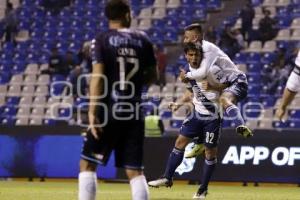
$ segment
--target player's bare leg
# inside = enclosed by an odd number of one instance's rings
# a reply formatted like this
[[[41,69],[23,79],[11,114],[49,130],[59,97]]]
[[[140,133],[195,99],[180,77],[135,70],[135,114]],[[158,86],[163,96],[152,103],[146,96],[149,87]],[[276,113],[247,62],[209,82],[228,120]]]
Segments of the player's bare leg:
[[[148,182],[148,185],[152,187],[161,187],[159,186],[171,187],[173,184],[172,179],[176,169],[181,163],[183,159],[185,148],[190,141],[191,139],[182,135],[179,135],[175,143],[175,146],[170,154],[165,171],[163,176],[160,178],[156,180]]]

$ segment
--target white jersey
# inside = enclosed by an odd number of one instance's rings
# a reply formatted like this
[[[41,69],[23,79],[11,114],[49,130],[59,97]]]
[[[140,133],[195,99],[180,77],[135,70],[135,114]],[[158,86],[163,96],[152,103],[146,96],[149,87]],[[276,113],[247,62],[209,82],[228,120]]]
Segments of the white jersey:
[[[300,51],[299,49],[295,62],[296,65],[294,69],[291,73],[287,82],[287,83],[286,87],[291,91],[295,92],[299,92],[300,90]]]
[[[207,80],[211,83],[209,84],[215,84],[210,80],[215,80],[215,83],[230,83],[236,79],[238,74],[243,74],[225,53],[218,47],[214,44],[210,42],[203,40],[202,39],[203,59],[201,65],[198,69],[187,73],[187,78],[201,80],[206,79],[208,74],[210,74],[211,78]]]
[[[203,102],[199,97],[199,92],[197,89],[199,88],[200,89],[202,94],[209,100],[214,103],[218,111],[219,109],[219,105],[218,100],[220,96],[220,94],[218,91],[212,90],[207,91],[202,89],[202,80],[200,79],[195,79],[198,88],[195,87],[192,87],[193,93],[194,94],[193,99],[193,103],[197,112],[201,114],[208,115],[212,113],[207,109],[203,103]],[[189,68],[190,72],[195,72],[197,69],[192,68],[189,64]],[[202,67],[201,65],[200,68]]]

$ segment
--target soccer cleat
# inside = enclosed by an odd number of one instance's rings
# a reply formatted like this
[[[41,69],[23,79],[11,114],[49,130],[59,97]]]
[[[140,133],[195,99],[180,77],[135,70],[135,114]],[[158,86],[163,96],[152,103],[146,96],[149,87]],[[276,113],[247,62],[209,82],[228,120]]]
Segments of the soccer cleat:
[[[200,187],[197,192],[197,193],[194,194],[193,199],[204,200],[206,197],[208,193],[207,190],[202,191],[201,192]]]
[[[162,186],[167,187],[171,187],[173,185],[173,181],[164,177],[160,178],[156,180],[148,182],[148,184],[150,187],[154,187],[157,188]]]
[[[246,138],[253,136],[253,133],[248,127],[244,125],[241,125],[236,128],[236,132]]]
[[[190,158],[197,157],[197,156],[202,154],[204,151],[204,145],[202,144],[195,144],[190,152],[186,153],[185,158]]]

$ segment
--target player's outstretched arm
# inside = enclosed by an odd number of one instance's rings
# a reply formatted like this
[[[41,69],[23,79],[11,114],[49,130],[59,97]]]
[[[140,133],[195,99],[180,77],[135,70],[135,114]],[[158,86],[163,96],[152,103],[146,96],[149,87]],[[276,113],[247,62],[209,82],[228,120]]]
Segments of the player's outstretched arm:
[[[168,107],[170,107],[168,108],[172,110],[172,112],[173,112],[177,110],[183,105],[188,102],[189,102],[193,99],[192,98],[193,93],[188,90],[187,90],[182,97],[175,102],[171,102]]]

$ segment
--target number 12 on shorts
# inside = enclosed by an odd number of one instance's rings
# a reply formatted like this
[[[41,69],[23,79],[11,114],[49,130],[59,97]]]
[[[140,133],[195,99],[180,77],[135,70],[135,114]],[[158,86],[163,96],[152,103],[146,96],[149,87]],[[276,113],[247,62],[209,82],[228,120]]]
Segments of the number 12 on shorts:
[[[213,144],[214,134],[215,133],[206,132],[206,143],[208,143]]]

